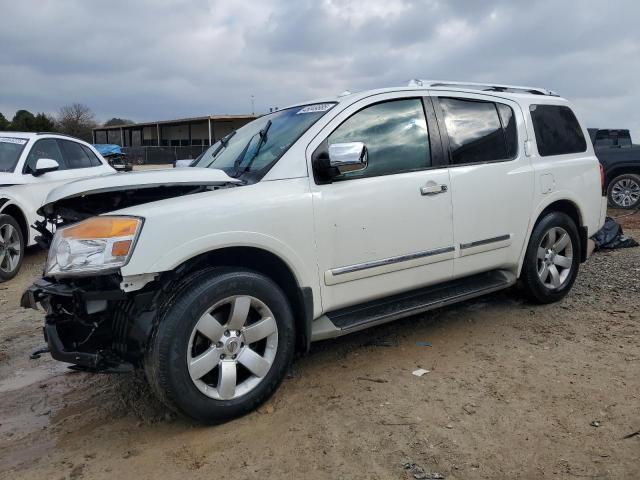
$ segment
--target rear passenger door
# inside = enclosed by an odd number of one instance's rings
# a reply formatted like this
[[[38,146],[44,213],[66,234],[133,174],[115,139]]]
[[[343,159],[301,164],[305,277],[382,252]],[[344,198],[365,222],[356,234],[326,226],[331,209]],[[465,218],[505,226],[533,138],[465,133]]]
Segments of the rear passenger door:
[[[533,198],[534,176],[531,164],[524,151],[524,143],[527,138],[523,114],[517,103],[490,95],[435,92],[433,98],[445,149],[448,155],[452,197],[454,240],[457,249],[454,264],[454,277],[460,277],[491,269],[516,267],[526,235]]]

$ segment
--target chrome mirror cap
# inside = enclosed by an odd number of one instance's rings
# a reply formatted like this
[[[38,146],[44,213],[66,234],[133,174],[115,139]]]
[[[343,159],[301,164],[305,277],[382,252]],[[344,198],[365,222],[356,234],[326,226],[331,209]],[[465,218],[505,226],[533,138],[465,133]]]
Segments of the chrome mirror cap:
[[[346,143],[337,143],[329,145],[329,158],[330,166],[337,169],[341,174],[344,173],[358,171],[365,169],[368,164],[368,157],[366,145],[362,142],[350,142]]]

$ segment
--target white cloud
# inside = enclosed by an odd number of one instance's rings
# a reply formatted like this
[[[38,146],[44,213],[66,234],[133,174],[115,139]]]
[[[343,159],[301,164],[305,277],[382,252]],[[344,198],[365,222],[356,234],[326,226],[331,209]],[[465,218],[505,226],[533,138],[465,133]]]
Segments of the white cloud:
[[[101,120],[116,116],[142,121],[214,113],[245,113],[251,109],[250,95],[254,94],[258,111],[311,98],[336,94],[345,89],[360,89],[399,84],[415,77],[539,85],[556,90],[573,101],[590,126],[630,127],[640,143],[640,96],[635,91],[636,79],[640,77],[640,29],[636,28],[640,10],[638,2],[626,0],[604,9],[601,2],[541,0],[537,2],[499,0],[480,2],[473,0],[273,0],[238,2],[226,0],[88,2],[80,0],[4,2],[0,31],[0,111],[10,118],[17,109],[54,112],[63,104],[78,100],[91,106]]]

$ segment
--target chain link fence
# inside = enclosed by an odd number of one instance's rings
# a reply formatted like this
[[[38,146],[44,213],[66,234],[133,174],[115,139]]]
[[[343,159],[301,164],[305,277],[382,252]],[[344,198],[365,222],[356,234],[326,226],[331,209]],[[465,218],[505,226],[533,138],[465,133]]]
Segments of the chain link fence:
[[[209,147],[206,145],[194,145],[192,146],[150,146],[128,147],[123,147],[122,150],[127,156],[128,161],[135,165],[158,164],[170,164],[177,160],[188,159],[193,159]]]

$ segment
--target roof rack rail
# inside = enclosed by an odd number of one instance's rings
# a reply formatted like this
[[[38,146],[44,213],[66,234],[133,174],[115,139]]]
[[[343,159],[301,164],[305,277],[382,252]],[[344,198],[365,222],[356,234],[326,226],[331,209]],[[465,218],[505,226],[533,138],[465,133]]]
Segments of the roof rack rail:
[[[68,134],[58,132],[38,131],[40,132],[35,132],[35,135],[56,135],[73,138],[78,139],[80,139],[78,137]]]
[[[538,95],[559,96],[556,92],[542,88],[522,86],[506,85],[487,83],[463,82],[448,81],[413,79],[409,81],[407,86],[412,87],[454,87],[477,90],[498,92],[519,93],[526,93]]]

